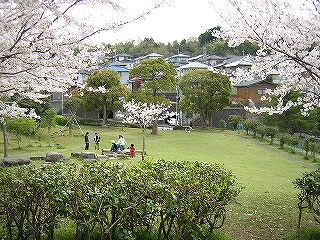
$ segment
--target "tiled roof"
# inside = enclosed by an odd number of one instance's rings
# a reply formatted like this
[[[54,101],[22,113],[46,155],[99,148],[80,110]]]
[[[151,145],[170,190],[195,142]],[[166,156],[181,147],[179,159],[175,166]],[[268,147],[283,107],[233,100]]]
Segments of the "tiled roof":
[[[193,68],[200,69],[208,69],[208,65],[202,63],[196,62],[192,62],[187,64],[186,64],[180,67],[182,69],[195,69]]]
[[[256,79],[254,80],[248,81],[244,81],[234,86],[237,87],[245,87],[254,85],[259,83],[263,83],[272,85],[276,85],[265,80],[259,79],[258,80]]]
[[[120,72],[129,72],[129,69],[128,69],[124,67],[109,65],[107,66],[105,66],[100,69],[103,70],[107,69],[111,70],[114,70]]]

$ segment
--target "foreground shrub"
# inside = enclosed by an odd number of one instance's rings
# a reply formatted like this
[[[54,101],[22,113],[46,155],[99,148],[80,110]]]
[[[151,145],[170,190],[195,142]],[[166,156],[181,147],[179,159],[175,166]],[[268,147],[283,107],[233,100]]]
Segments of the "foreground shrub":
[[[148,186],[153,186],[151,189],[145,188],[149,201],[155,208],[151,213],[158,228],[158,239],[166,239],[171,233],[177,239],[186,239],[191,235],[197,235],[200,231],[201,225],[206,226],[211,230],[219,228],[223,225],[225,218],[225,207],[237,197],[241,189],[236,183],[235,178],[231,172],[225,170],[222,166],[205,163],[193,162],[184,162],[166,161],[162,160],[155,163],[143,163],[132,170],[140,172],[140,176],[145,182],[149,182]],[[148,175],[144,175],[147,171]]]
[[[309,209],[312,213],[315,221],[319,224],[320,224],[320,204],[319,206],[320,200],[320,171],[319,169],[317,170],[309,173],[305,173],[302,177],[295,180],[294,183],[295,187],[300,190],[300,192],[298,197],[299,203],[298,201],[299,213],[297,229],[297,239],[300,239],[300,226],[302,215],[303,209]]]
[[[28,239],[28,238],[40,240],[45,234],[48,239],[53,239],[54,230],[57,226],[58,222],[58,216],[63,215],[66,201],[65,196],[68,189],[68,179],[75,169],[59,164],[53,166],[48,166],[44,168],[39,168],[33,165],[20,167],[1,168],[0,179],[0,204],[1,220],[5,223],[6,235],[5,239]]]
[[[46,167],[24,166],[9,168],[0,168],[0,218],[6,232],[2,237],[8,239],[54,239],[54,232],[59,226],[59,219],[68,218],[75,227],[74,239],[89,239],[92,234],[98,233],[101,239],[129,239],[138,233],[148,239],[191,239],[196,236],[200,239],[205,239],[213,230],[221,227],[225,221],[226,215],[225,207],[237,197],[241,190],[233,174],[225,169],[221,165],[195,162],[179,162],[162,160],[154,163],[146,161],[128,168],[122,164],[113,162],[88,164],[81,166],[61,164],[55,164]]]

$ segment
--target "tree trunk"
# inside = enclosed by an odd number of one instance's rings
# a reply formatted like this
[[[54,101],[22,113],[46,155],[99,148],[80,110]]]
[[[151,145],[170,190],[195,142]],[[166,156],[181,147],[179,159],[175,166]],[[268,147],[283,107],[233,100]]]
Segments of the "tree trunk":
[[[103,119],[102,126],[107,126],[107,119],[108,115],[107,114],[107,109],[106,105],[103,105]]]
[[[296,233],[296,240],[300,240],[301,239],[300,236],[300,230],[301,224],[302,212],[303,208],[302,206],[302,202],[301,200],[298,204],[299,212],[297,224]]]
[[[1,121],[2,129],[3,133],[4,147],[4,158],[8,157],[8,138],[6,128],[6,124],[4,118],[2,118],[0,119]]]
[[[202,128],[206,130],[210,129],[209,128],[209,121],[206,117],[202,116],[201,115]]]
[[[50,223],[48,227],[47,236],[47,240],[53,240],[54,238],[54,228],[55,228],[54,224]]]
[[[142,160],[144,160],[145,150],[145,130],[146,129],[142,128],[142,146],[143,144],[142,149]]]
[[[13,221],[12,219],[8,219],[6,224],[7,232],[7,238],[8,240],[12,240],[13,239],[12,226]]]
[[[155,120],[152,125],[152,133],[150,134],[157,135],[158,131],[158,127],[157,120]]]
[[[51,147],[51,129],[49,126],[47,130],[48,130],[48,146]]]
[[[72,125],[74,120],[73,117],[72,113],[70,111],[69,115],[70,113],[70,118],[68,122],[69,134],[70,135],[72,135]]]

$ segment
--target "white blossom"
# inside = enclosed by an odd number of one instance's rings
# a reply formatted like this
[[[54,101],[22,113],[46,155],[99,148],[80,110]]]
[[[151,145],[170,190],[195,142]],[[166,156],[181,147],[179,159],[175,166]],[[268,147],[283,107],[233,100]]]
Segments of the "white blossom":
[[[14,95],[33,99],[38,101],[46,95],[42,93],[63,92],[72,84],[77,73],[81,69],[89,69],[96,65],[102,54],[100,46],[93,46],[88,40],[98,33],[117,29],[123,25],[143,17],[144,13],[136,15],[130,19],[122,19],[122,21],[99,21],[99,25],[95,22],[89,20],[92,16],[86,9],[92,8],[92,10],[99,8],[100,12],[104,10],[105,13],[124,9],[112,0],[83,0],[79,1],[65,0],[46,1],[42,0],[5,0],[0,2],[0,94],[0,117],[9,116],[17,116],[25,112],[24,109],[13,111],[7,115],[10,105],[9,98]],[[100,88],[95,90],[104,93],[105,89]],[[18,109],[16,104],[11,108]],[[80,17],[78,11],[82,10]]]
[[[303,0],[297,1],[275,0],[226,0],[233,6],[233,10],[227,15],[225,11],[221,11],[221,15],[225,20],[226,25],[221,36],[228,40],[229,46],[237,46],[245,41],[253,42],[258,44],[260,49],[252,67],[249,73],[239,73],[235,75],[234,82],[239,82],[245,80],[250,80],[250,76],[257,77],[264,79],[269,75],[277,75],[281,81],[281,86],[269,95],[280,97],[277,106],[270,108],[246,108],[251,111],[259,113],[268,111],[272,114],[277,113],[281,113],[293,106],[300,105],[303,107],[302,113],[305,114],[319,105],[320,87],[320,14],[319,10],[320,2],[316,0]],[[284,103],[283,99],[291,90],[303,92],[304,96],[297,101]]]
[[[151,126],[153,122],[158,120],[162,120],[173,114],[169,113],[168,110],[170,106],[166,106],[163,104],[150,104],[138,102],[136,102],[133,100],[123,104],[123,107],[125,111],[122,115],[121,117],[123,118],[123,122],[126,123],[138,124],[141,129],[145,129],[150,126]]]

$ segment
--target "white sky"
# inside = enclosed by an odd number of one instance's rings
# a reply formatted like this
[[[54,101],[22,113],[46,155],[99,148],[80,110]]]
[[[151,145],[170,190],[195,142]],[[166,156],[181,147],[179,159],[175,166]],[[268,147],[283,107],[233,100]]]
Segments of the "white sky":
[[[215,9],[216,6],[225,8],[226,4],[224,0],[166,0],[160,8],[155,9],[145,17],[134,22],[126,25],[121,29],[117,31],[109,31],[99,35],[94,38],[94,42],[103,42],[113,44],[117,42],[124,42],[128,40],[142,40],[145,38],[153,38],[156,42],[171,43],[175,40],[179,41],[193,37],[197,37],[210,28],[223,25],[221,20]],[[124,12],[111,10],[109,14],[104,10],[103,12],[98,14],[95,10],[93,15],[97,18],[94,23],[110,22],[110,20],[116,21],[121,20],[127,20],[151,8],[162,0],[115,0],[125,8]],[[86,8],[86,12],[88,12],[88,8]]]

